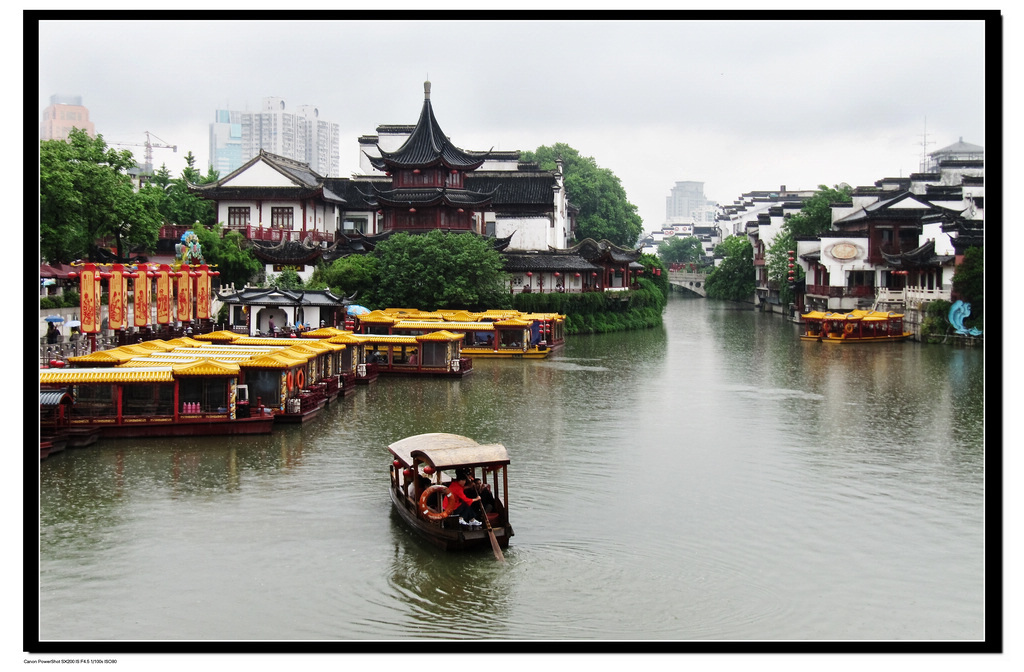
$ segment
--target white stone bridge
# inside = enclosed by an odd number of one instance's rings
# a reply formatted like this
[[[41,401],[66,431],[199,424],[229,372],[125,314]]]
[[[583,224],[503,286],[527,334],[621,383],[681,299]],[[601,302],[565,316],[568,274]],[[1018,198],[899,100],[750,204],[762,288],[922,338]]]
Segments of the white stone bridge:
[[[676,271],[669,271],[669,282],[671,286],[677,287],[694,293],[702,297],[706,297],[705,282],[708,274],[703,273]]]

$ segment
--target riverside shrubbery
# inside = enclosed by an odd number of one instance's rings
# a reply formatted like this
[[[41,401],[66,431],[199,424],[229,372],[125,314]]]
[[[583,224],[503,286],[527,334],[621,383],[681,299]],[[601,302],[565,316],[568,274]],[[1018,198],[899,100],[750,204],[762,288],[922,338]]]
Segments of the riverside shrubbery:
[[[666,301],[665,294],[649,279],[639,279],[638,288],[620,292],[551,293],[526,293],[516,294],[513,299],[513,308],[522,312],[557,313],[566,315],[566,331],[567,335],[587,334],[651,328],[662,324],[662,314]]]

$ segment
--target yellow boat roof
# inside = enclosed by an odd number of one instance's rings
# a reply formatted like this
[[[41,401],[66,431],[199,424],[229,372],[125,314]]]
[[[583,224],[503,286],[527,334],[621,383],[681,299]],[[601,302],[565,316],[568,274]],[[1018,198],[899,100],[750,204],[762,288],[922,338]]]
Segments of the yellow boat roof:
[[[393,326],[394,329],[415,329],[444,330],[463,329],[477,331],[493,331],[493,323],[440,321],[400,321]]]
[[[124,368],[54,369],[40,370],[40,384],[57,384],[62,385],[88,383],[165,383],[174,382],[174,373],[171,366],[160,366],[158,367]]]

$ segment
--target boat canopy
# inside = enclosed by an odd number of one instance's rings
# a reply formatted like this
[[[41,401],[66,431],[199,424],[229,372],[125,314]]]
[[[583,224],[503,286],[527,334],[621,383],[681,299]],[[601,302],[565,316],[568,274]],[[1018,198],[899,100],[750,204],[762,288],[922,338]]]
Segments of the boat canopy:
[[[389,450],[406,466],[412,466],[414,459],[420,459],[436,469],[447,469],[480,465],[508,465],[510,461],[505,447],[501,444],[480,444],[468,437],[446,433],[427,433],[406,438],[389,445]]]
[[[174,373],[171,365],[166,367],[114,368],[73,369],[55,370],[41,370],[39,381],[41,385],[56,385],[102,383],[161,383],[174,381]]]

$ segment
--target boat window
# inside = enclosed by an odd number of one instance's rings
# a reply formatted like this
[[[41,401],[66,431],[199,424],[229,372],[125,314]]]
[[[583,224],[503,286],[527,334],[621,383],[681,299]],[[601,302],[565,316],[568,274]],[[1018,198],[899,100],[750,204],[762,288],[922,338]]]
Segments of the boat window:
[[[124,386],[123,397],[123,414],[137,416],[174,416],[174,386],[171,382],[160,384],[133,384]]]
[[[446,343],[440,342],[428,342],[421,343],[422,361],[422,366],[442,367],[446,365],[445,354],[446,356]]]
[[[80,385],[74,389],[75,403],[73,410],[73,415],[83,417],[101,417],[116,416],[116,398],[114,385],[107,383]]]

